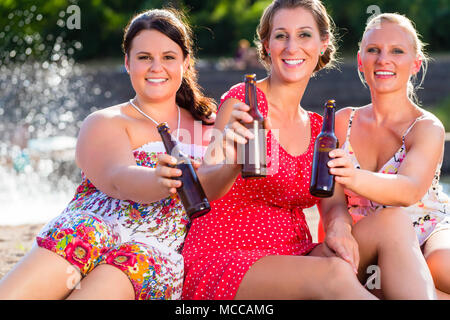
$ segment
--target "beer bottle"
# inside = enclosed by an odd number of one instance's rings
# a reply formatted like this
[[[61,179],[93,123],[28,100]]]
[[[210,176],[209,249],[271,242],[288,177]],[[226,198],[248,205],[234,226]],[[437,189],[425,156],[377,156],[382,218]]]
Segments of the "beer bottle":
[[[266,137],[264,125],[264,119],[258,109],[257,93],[256,86],[256,74],[247,74],[245,77],[245,102],[250,108],[249,113],[254,120],[250,123],[241,123],[253,133],[255,139],[248,139],[247,143],[244,146],[240,145],[240,162],[243,166],[242,167],[241,176],[244,178],[257,178],[266,177],[267,172],[266,155]]]
[[[336,106],[335,104],[335,100],[328,100],[325,105],[324,116],[322,130],[316,139],[314,147],[314,154],[313,158],[311,179],[310,186],[310,194],[314,196],[323,198],[332,196],[333,195],[335,183],[334,176],[329,173],[329,168],[327,164],[330,159],[329,152],[334,149],[338,148],[338,141],[334,133],[335,111]]]
[[[170,130],[166,122],[165,122],[158,125],[158,131],[161,136],[163,142],[167,153],[177,159],[177,164],[174,166],[182,171],[182,176],[173,179],[179,180],[182,182],[182,186],[176,189],[187,214],[192,219],[203,215],[210,211],[210,205],[208,200],[201,185],[197,175],[192,165],[190,157],[182,152],[179,148],[179,146],[175,140],[173,140]]]

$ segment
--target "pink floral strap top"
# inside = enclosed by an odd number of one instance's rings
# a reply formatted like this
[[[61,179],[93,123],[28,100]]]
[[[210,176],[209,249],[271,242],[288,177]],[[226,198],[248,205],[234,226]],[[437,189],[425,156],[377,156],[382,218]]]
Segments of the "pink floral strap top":
[[[442,191],[442,187],[439,183],[440,171],[442,163],[438,164],[431,186],[420,201],[413,205],[405,208],[412,219],[418,237],[421,244],[428,238],[439,223],[449,223],[450,211],[450,205],[448,196]],[[349,212],[355,216],[366,216],[388,206],[372,201],[357,194],[345,188]],[[378,172],[388,174],[397,174],[400,167],[406,156],[405,138],[417,121],[425,116],[420,116],[412,123],[402,136],[402,145],[394,155],[382,167]],[[359,169],[361,168],[350,142],[350,138],[352,123],[357,109],[353,107],[349,120],[346,139],[341,148],[346,151],[355,167]]]

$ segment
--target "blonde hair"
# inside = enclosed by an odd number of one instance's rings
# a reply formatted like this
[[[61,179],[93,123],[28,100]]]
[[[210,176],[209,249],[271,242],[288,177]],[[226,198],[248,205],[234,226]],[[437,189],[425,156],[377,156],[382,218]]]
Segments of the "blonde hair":
[[[397,13],[383,13],[373,17],[373,18],[369,20],[364,31],[362,40],[368,31],[379,27],[382,22],[389,22],[394,23],[401,27],[405,30],[412,36],[414,49],[416,54],[422,61],[421,67],[422,71],[422,77],[418,85],[416,85],[417,81],[417,75],[419,72],[412,76],[408,82],[407,93],[409,99],[415,103],[420,104],[416,93],[416,89],[420,89],[425,77],[428,67],[429,58],[424,49],[426,45],[420,38],[421,37],[411,20],[405,16]],[[358,69],[359,76],[363,84],[366,85],[365,79],[362,74]],[[362,39],[359,44],[359,49],[361,49]]]
[[[336,59],[335,55],[337,50],[336,39],[334,35],[334,24],[323,4],[318,0],[274,0],[264,11],[261,17],[257,30],[257,38],[255,41],[258,51],[259,58],[261,62],[268,71],[270,70],[270,59],[268,54],[264,47],[264,43],[269,39],[273,24],[273,19],[276,13],[281,9],[294,9],[300,7],[309,11],[313,15],[318,27],[321,40],[328,38],[329,42],[327,49],[320,57],[313,74],[324,68],[332,68]]]

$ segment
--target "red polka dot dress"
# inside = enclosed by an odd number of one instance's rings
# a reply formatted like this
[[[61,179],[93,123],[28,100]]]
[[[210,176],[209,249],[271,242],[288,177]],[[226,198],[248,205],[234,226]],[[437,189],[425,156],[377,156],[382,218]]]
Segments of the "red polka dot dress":
[[[225,196],[211,203],[212,209],[208,214],[194,220],[186,239],[183,250],[185,262],[185,278],[182,299],[219,299],[228,300],[233,299],[244,275],[257,260],[269,255],[306,255],[317,245],[313,243],[302,209],[315,205],[319,200],[309,194],[309,187],[314,144],[315,139],[320,132],[322,124],[322,117],[315,113],[309,112],[311,128],[311,140],[306,152],[298,156],[289,155],[277,141],[272,131],[267,134],[268,177],[260,179],[243,179],[239,176],[230,190]],[[230,89],[221,99],[221,105],[227,98],[235,98],[245,102],[245,84],[238,84]],[[258,105],[263,116],[267,117],[268,105],[264,93],[258,89]]]

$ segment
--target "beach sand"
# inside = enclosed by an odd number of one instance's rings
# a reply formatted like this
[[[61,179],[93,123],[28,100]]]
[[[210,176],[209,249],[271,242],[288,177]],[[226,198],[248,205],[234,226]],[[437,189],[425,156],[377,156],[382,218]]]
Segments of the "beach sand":
[[[0,226],[0,279],[16,265],[27,253],[31,249],[37,234],[43,226],[43,224],[29,224],[31,225],[8,226]],[[317,241],[317,233],[318,213],[315,208],[305,210],[305,215],[314,241]]]
[[[5,226],[0,226],[0,278],[2,278],[8,271],[12,269],[17,262],[30,250],[37,234],[43,226],[42,224],[33,225]]]

